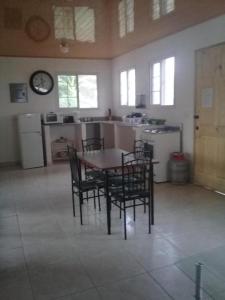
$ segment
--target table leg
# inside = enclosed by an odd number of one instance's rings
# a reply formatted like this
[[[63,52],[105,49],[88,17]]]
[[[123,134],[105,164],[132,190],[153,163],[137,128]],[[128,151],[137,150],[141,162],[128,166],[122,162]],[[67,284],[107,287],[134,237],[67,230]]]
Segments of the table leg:
[[[110,236],[111,232],[111,207],[109,193],[108,187],[109,188],[108,178],[108,174],[107,170],[105,175],[106,177],[106,188],[105,186],[106,192],[106,199],[107,215],[107,227],[108,233]]]
[[[151,200],[151,224],[154,225],[154,177],[153,164],[151,164],[151,175],[150,173],[151,179],[151,196],[150,194]]]

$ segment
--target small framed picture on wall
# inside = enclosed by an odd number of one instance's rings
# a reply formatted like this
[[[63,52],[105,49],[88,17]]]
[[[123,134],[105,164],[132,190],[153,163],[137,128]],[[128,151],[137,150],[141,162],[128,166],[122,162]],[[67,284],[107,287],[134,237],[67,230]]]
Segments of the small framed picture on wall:
[[[11,83],[9,84],[10,92],[10,97],[11,103],[24,103],[28,102],[27,88],[27,84],[25,83]]]

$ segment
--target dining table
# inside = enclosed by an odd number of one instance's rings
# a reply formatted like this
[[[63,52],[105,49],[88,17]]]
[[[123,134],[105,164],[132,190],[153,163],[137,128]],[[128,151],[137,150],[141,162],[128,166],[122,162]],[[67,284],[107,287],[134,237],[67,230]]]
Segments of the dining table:
[[[108,172],[110,170],[117,170],[122,168],[122,153],[125,154],[129,152],[118,148],[109,148],[111,149],[97,150],[82,152],[77,152],[78,159],[82,162],[80,163],[88,167],[98,169],[102,171],[104,174],[104,172]],[[151,186],[150,190],[151,196],[150,194],[151,204],[150,202],[151,208],[151,222],[153,226],[154,224],[154,184],[153,177],[152,175],[150,179],[150,184]],[[108,234],[111,234],[111,226],[110,205],[109,201],[106,201],[107,207],[107,222]],[[153,159],[152,161],[153,165],[159,163],[158,159]]]

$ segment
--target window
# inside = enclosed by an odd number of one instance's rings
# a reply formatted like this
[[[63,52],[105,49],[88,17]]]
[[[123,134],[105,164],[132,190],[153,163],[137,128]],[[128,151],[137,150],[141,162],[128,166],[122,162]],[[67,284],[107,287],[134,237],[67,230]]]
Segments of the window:
[[[76,7],[74,8],[69,6],[67,7],[63,7],[56,6],[54,9],[54,19],[55,39],[68,39],[75,40],[82,42],[89,42],[91,43],[95,42],[95,18],[94,9],[85,6],[83,7]]]
[[[134,31],[134,0],[121,0],[119,3],[118,9],[119,27],[119,34],[120,38],[122,38],[126,36],[126,34]]]
[[[165,105],[169,106],[174,105],[174,88],[175,66],[175,57],[171,57],[158,62],[154,63],[152,67],[151,86],[151,101],[153,105]]]
[[[54,7],[54,20],[55,38],[58,39],[64,39],[62,38],[69,39],[74,39],[74,32],[73,15],[73,11],[72,7]]]
[[[86,42],[95,42],[95,20],[94,9],[93,9],[86,7],[76,7],[75,10],[75,29],[76,39],[77,41]]]
[[[59,105],[60,108],[97,108],[98,106],[97,80],[97,75],[58,75],[58,83]]]
[[[162,16],[170,13],[171,12],[175,10],[175,0],[152,0],[152,16],[153,20],[157,20],[158,19]]]
[[[131,70],[121,72],[120,75],[120,97],[121,105],[124,106],[135,106],[136,89],[135,74],[135,69],[129,69]]]

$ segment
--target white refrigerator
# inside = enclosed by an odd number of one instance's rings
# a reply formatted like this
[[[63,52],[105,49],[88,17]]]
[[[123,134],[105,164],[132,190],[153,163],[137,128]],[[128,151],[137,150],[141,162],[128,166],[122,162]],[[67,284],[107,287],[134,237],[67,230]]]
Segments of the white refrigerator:
[[[40,167],[44,167],[43,148],[42,130],[41,125],[41,114],[34,113],[29,113],[27,114],[22,114],[18,116],[18,125],[20,145],[21,155],[21,162],[24,169]]]

